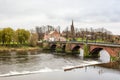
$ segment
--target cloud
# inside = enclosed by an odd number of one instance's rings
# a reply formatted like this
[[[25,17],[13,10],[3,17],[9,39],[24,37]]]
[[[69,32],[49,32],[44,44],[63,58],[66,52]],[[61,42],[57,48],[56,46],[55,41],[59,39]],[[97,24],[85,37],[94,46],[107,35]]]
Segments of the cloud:
[[[3,26],[12,26],[14,25],[19,27],[20,26],[31,26],[29,25],[34,26],[35,24],[38,25],[43,25],[47,24],[56,25],[68,26],[67,25],[72,19],[77,23],[98,23],[120,23],[120,8],[119,10],[120,4],[120,0],[0,0],[0,25]],[[114,26],[116,24],[112,25]]]

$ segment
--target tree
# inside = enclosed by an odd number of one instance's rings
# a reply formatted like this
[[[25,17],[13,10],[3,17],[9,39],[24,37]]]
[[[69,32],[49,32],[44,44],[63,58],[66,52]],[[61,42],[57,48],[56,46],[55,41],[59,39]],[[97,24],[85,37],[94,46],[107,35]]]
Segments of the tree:
[[[10,45],[10,43],[13,39],[14,35],[13,37],[14,31],[12,28],[4,28],[2,32],[2,39],[3,45],[5,43],[9,43]]]
[[[44,27],[36,27],[36,31],[38,36],[38,40],[40,40],[44,37],[43,36]]]
[[[30,41],[30,45],[33,47],[37,46],[38,36],[36,33],[31,33]]]
[[[50,25],[45,25],[47,26],[40,26],[42,27],[37,26],[36,29],[37,34],[38,36],[38,40],[43,40],[45,32],[46,33],[50,33],[50,32],[55,30],[55,28],[54,27]]]
[[[70,34],[69,33],[69,29],[70,28],[66,27],[65,32],[66,33],[65,37],[68,39]]]
[[[85,37],[85,30],[81,28],[80,30],[81,34],[80,37],[81,35],[82,41],[83,41]]]
[[[19,42],[21,44],[25,43],[27,40],[27,43],[30,37],[30,32],[26,30],[22,29],[18,29],[17,31],[16,29],[17,42]]]
[[[2,41],[2,30],[0,30],[0,44]]]

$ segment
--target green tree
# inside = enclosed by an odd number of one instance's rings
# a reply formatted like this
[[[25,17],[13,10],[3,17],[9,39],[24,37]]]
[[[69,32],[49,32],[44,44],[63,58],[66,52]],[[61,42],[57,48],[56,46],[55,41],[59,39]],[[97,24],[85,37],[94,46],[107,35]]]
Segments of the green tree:
[[[14,35],[13,37],[14,31],[13,29],[8,27],[9,28],[4,28],[2,32],[2,40],[3,44],[5,43],[9,44],[7,43],[11,44],[10,43],[13,39]]]
[[[30,37],[30,32],[24,29],[19,29],[17,30],[16,31],[16,35],[17,37],[16,38],[18,43],[23,44],[26,42],[28,42],[28,41]]]
[[[0,44],[2,41],[2,30],[0,30]]]

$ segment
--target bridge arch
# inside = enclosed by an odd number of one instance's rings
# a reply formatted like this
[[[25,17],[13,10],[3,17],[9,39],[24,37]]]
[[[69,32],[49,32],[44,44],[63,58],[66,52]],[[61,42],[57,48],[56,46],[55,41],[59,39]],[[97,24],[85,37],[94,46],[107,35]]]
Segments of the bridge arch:
[[[72,48],[72,53],[80,53],[80,50],[81,46],[79,45],[77,45]]]
[[[81,49],[80,48],[80,46],[79,45],[75,45],[77,46],[73,47],[72,51],[77,50]]]
[[[90,53],[91,56],[92,54],[92,57],[99,58],[100,61],[105,62],[110,62],[110,56],[111,56],[109,52],[106,48],[97,47],[93,49],[92,49]]]
[[[57,46],[56,44],[51,44],[50,46],[50,50],[53,51],[55,51]]]
[[[90,54],[91,55],[97,51],[98,54],[101,50],[98,49],[106,50],[108,52],[110,56],[114,56],[112,57],[118,56],[119,52],[120,52],[120,48],[119,47],[117,48],[118,47],[109,46],[97,45],[91,45],[90,48],[90,52],[89,50]]]
[[[94,57],[99,57],[99,53],[102,49],[103,51],[103,48],[99,47],[92,49],[89,54],[93,56]]]
[[[94,57],[100,57],[100,54],[99,53],[104,50],[105,51],[111,56],[113,56],[115,55],[112,55],[112,51],[113,53],[112,49],[105,47],[96,47],[92,49],[89,54],[93,56]]]

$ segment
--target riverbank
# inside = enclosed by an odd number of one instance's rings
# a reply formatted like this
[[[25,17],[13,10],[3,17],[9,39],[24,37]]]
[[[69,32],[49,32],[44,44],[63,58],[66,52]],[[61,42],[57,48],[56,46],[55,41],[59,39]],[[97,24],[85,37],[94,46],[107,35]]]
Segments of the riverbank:
[[[17,47],[10,47],[0,46],[0,52],[4,52],[15,51],[31,51],[38,50],[42,50],[42,48],[38,47],[31,47],[27,46]]]

